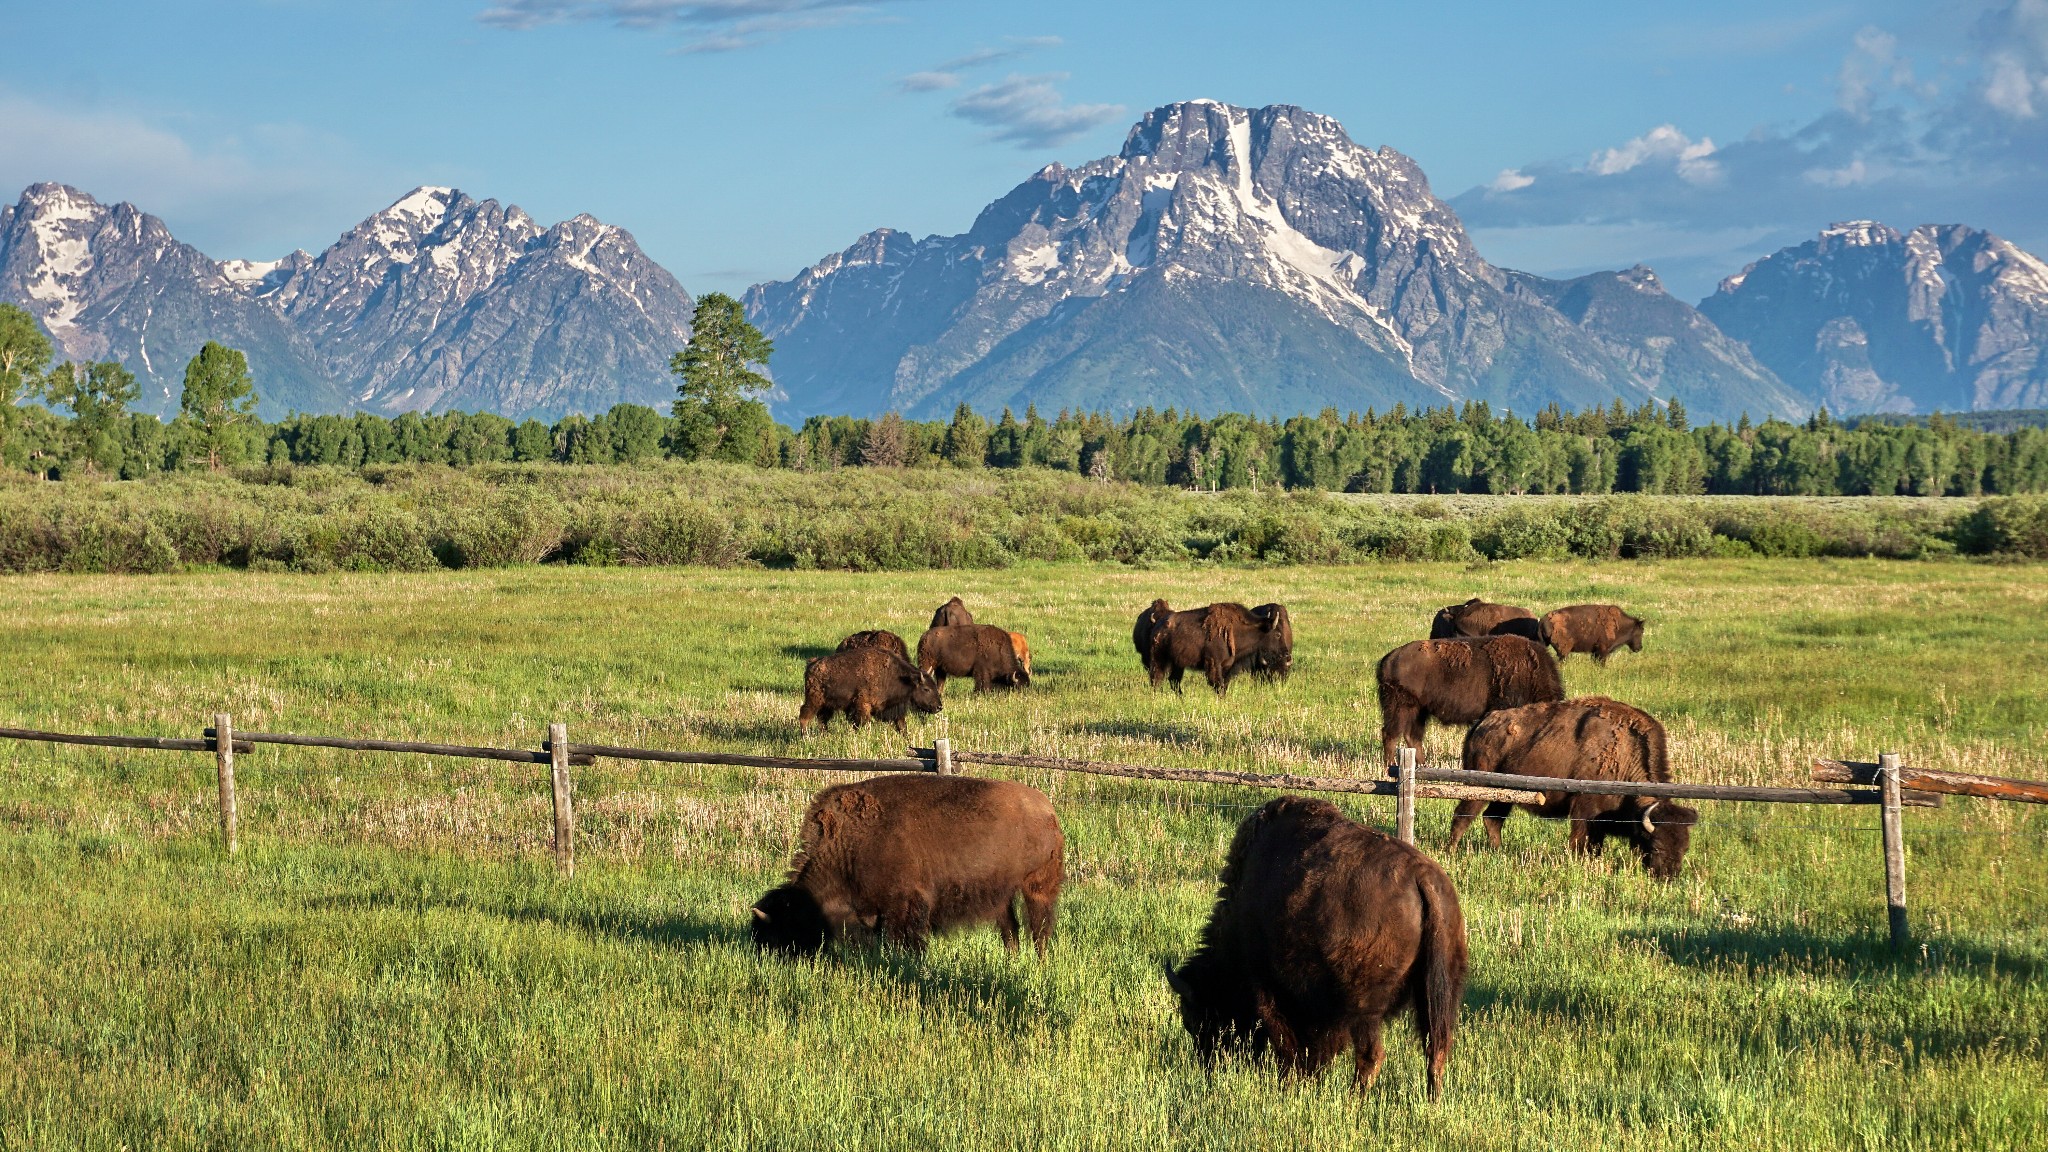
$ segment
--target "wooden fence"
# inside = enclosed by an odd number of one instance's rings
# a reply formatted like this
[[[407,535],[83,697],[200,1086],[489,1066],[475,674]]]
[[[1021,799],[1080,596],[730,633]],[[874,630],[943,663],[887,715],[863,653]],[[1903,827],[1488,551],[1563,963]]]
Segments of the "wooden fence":
[[[1396,798],[1396,836],[1413,845],[1416,799],[1482,800],[1491,803],[1540,803],[1547,792],[1777,804],[1872,805],[1879,807],[1889,927],[1893,946],[1903,949],[1909,941],[1906,913],[1903,808],[1940,806],[1943,794],[2048,804],[2048,783],[1906,767],[1895,754],[1883,754],[1876,763],[1818,759],[1810,770],[1813,781],[1847,786],[1808,788],[1551,779],[1418,766],[1415,748],[1403,747],[1388,779],[1332,778],[1163,767],[955,749],[945,737],[902,758],[805,758],[647,749],[570,743],[564,723],[549,724],[549,737],[539,750],[237,731],[230,715],[216,714],[199,739],[87,735],[0,727],[0,738],[86,746],[213,753],[216,759],[219,814],[223,847],[231,855],[239,850],[234,756],[251,753],[258,744],[417,754],[549,765],[553,812],[552,850],[559,869],[573,877],[575,866],[572,768],[609,758],[681,764],[847,772],[927,771],[955,775],[962,763],[1029,768],[1133,779],[1249,787],[1269,790],[1391,796]]]

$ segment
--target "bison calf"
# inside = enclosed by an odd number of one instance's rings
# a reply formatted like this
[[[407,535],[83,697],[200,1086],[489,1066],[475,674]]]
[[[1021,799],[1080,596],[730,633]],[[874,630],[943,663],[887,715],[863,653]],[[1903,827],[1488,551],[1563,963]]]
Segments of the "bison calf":
[[[1432,621],[1429,639],[1441,639],[1495,635],[1516,635],[1541,642],[1537,617],[1530,610],[1518,606],[1486,602],[1476,597],[1460,605],[1448,606],[1438,611]]]
[[[1063,836],[1048,797],[1034,788],[1007,781],[904,773],[833,786],[818,793],[808,808],[788,882],[766,893],[752,908],[752,932],[758,947],[800,954],[815,953],[832,941],[876,936],[919,952],[934,933],[994,922],[1010,952],[1017,950],[1020,930],[1027,928],[1041,956],[1050,940],[1063,876]]]
[[[1267,679],[1284,679],[1291,669],[1293,640],[1289,612],[1277,602],[1250,609],[1235,603],[1220,603],[1193,610],[1172,612],[1154,626],[1147,666],[1154,689],[1168,677],[1177,693],[1185,670],[1200,667],[1211,687],[1221,696],[1234,676],[1246,671]],[[1154,609],[1165,606],[1155,601]]]
[[[1440,1096],[1467,972],[1466,935],[1457,893],[1442,869],[1417,850],[1350,820],[1326,800],[1287,796],[1274,800],[1241,823],[1230,847],[1216,902],[1196,952],[1176,971],[1169,965],[1166,976],[1178,997],[1182,1019],[1206,1065],[1224,1046],[1274,1050],[1282,1073],[1315,1074],[1345,1048],[1353,1047],[1356,1088],[1369,1089],[1385,1058],[1380,1028],[1386,1016],[1409,1009],[1425,1046],[1429,1097]]]
[[[1020,665],[1016,644],[1007,630],[987,625],[933,627],[922,635],[917,650],[917,666],[942,685],[948,677],[972,678],[978,693],[999,685],[1006,686],[1029,682],[1028,672]]]
[[[1384,757],[1391,766],[1398,748],[1403,742],[1420,750],[1428,721],[1459,725],[1471,725],[1489,712],[1535,702],[1562,700],[1564,693],[1557,661],[1537,643],[1516,635],[1416,641],[1390,651],[1378,664],[1377,674]]]
[[[1643,644],[1644,622],[1628,614],[1618,606],[1607,604],[1572,605],[1547,613],[1540,622],[1541,638],[1552,646],[1561,660],[1576,652],[1589,652],[1597,662],[1604,664],[1611,653],[1624,645],[1638,654]]]
[[[942,701],[938,683],[901,657],[881,647],[856,647],[807,661],[804,679],[804,699],[798,717],[800,731],[807,731],[812,722],[827,725],[835,713],[845,712],[849,723],[858,728],[877,718],[889,722],[900,732],[906,731],[905,718],[911,707],[928,714],[941,711]]]
[[[1658,721],[1639,709],[1602,697],[1588,697],[1563,702],[1541,703],[1493,712],[1466,733],[1463,767],[1472,771],[1579,780],[1670,782],[1665,728]],[[1570,846],[1576,851],[1598,854],[1609,836],[1628,840],[1653,876],[1667,880],[1678,876],[1697,814],[1693,809],[1663,799],[1546,792],[1543,804],[1520,806],[1542,817],[1571,819]],[[1458,805],[1449,838],[1453,847],[1483,809],[1489,843],[1498,848],[1503,824],[1514,805],[1468,800]]]

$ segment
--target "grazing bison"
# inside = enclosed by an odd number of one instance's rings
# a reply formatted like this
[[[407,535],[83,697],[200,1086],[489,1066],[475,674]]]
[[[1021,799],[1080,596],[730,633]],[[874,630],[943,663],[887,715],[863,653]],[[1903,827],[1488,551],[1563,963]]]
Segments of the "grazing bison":
[[[1022,633],[1010,632],[1008,634],[1014,659],[1018,670],[1014,681],[1016,685],[1029,686],[1032,678],[1030,653],[1028,641]]]
[[[942,685],[948,677],[972,678],[979,693],[993,686],[1009,686],[1028,682],[1028,673],[1020,665],[1011,632],[990,625],[937,626],[924,633],[917,648],[917,666]]]
[[[1495,635],[1517,635],[1540,643],[1539,625],[1534,612],[1518,606],[1486,602],[1476,597],[1460,605],[1452,605],[1439,610],[1433,619],[1429,639],[1441,639]]]
[[[1173,613],[1166,600],[1157,598],[1137,619],[1132,635],[1134,645],[1143,667],[1149,672],[1152,667],[1152,642],[1157,631]]]
[[[850,725],[860,727],[877,718],[891,723],[900,733],[906,730],[905,717],[911,707],[925,713],[938,713],[942,707],[939,683],[901,657],[881,647],[856,647],[809,660],[804,673],[804,699],[798,717],[800,731],[807,731],[813,721],[824,727],[836,712],[844,712]]]
[[[953,626],[965,627],[975,624],[972,615],[958,596],[954,596],[936,610],[929,627],[934,628]]]
[[[1315,1074],[1348,1045],[1353,1048],[1357,1090],[1369,1089],[1385,1057],[1380,1028],[1386,1016],[1409,1009],[1426,1051],[1429,1095],[1440,1096],[1467,971],[1466,935],[1458,898],[1448,876],[1422,852],[1350,820],[1326,800],[1284,795],[1240,823],[1220,878],[1220,891],[1196,953],[1166,975],[1178,998],[1182,1020],[1206,1065],[1224,1046],[1274,1049],[1282,1073]]]
[[[1585,604],[1565,607],[1545,614],[1540,621],[1540,638],[1552,646],[1561,660],[1576,652],[1589,652],[1597,662],[1604,664],[1611,652],[1624,646],[1637,653],[1642,650],[1644,621],[1629,615],[1618,606],[1605,604]]]
[[[1414,641],[1393,650],[1379,661],[1377,675],[1385,762],[1393,764],[1397,747],[1404,742],[1420,749],[1429,719],[1445,724],[1470,725],[1491,711],[1564,698],[1558,662],[1540,644],[1517,635]]]
[[[1007,949],[1017,950],[1020,927],[1026,926],[1041,956],[1050,940],[1063,876],[1063,836],[1049,799],[1036,789],[1009,781],[904,773],[827,787],[813,798],[802,823],[800,845],[786,883],[766,893],[752,908],[752,931],[757,946],[797,954],[815,953],[834,940],[879,937],[920,952],[933,932],[996,923]],[[1023,922],[1014,902],[1022,896]]]
[[[1284,605],[1268,604],[1252,610],[1235,603],[1217,603],[1203,608],[1169,613],[1154,631],[1149,665],[1150,681],[1154,688],[1170,676],[1175,692],[1180,691],[1183,673],[1190,668],[1200,668],[1219,696],[1224,693],[1230,680],[1241,672],[1251,672],[1265,678],[1284,678],[1292,668],[1292,622]]]
[[[1638,709],[1600,696],[1535,704],[1490,713],[1466,734],[1463,763],[1466,770],[1564,779],[1665,782],[1670,780],[1665,730],[1657,720]],[[1598,854],[1610,836],[1628,840],[1653,876],[1669,881],[1679,874],[1697,812],[1665,799],[1547,792],[1541,805],[1521,805],[1538,816],[1571,819],[1570,846],[1576,851]],[[1489,843],[1498,848],[1502,826],[1515,805],[1469,800],[1458,805],[1449,840],[1453,847],[1483,809]]]
[[[898,634],[887,630],[866,630],[851,634],[840,642],[835,651],[842,652],[858,648],[876,648],[894,653],[908,663],[910,655],[907,645]]]

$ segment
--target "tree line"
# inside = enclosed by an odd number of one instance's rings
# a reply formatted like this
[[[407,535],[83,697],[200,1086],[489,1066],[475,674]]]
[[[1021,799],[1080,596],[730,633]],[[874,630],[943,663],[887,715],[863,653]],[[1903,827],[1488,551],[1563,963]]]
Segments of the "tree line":
[[[516,421],[491,413],[300,415],[269,423],[255,417],[253,381],[242,353],[210,343],[187,366],[179,413],[171,422],[127,410],[136,394],[134,377],[116,362],[50,365],[50,346],[25,311],[0,304],[0,464],[57,478],[82,475],[133,478],[182,469],[267,464],[338,466],[528,462],[635,464],[661,459],[725,461],[806,472],[859,467],[981,469],[1047,468],[1100,479],[1208,490],[1278,488],[1379,493],[1881,495],[1974,495],[2048,492],[2048,428],[2026,427],[1987,433],[1940,414],[1917,423],[1837,422],[1824,410],[1799,423],[1775,419],[1692,426],[1680,401],[1565,412],[1553,404],[1527,419],[1477,401],[1459,406],[1261,418],[1231,412],[1210,417],[1146,407],[1127,416],[1061,411],[1048,421],[1035,407],[990,418],[963,405],[944,421],[814,416],[795,429],[776,422],[759,398],[773,385],[762,371],[773,349],[730,296],[709,293],[699,302],[690,343],[670,364],[680,381],[670,412],[622,403],[599,415]]]

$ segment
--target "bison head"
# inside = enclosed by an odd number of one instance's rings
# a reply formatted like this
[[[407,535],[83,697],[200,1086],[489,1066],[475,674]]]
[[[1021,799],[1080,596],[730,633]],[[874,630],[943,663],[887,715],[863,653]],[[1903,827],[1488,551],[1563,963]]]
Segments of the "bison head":
[[[832,928],[814,896],[807,890],[794,884],[785,884],[767,892],[751,909],[751,929],[757,948],[795,955],[808,955],[818,953],[832,937]]]
[[[1209,957],[1198,953],[1176,971],[1170,962],[1162,962],[1168,983],[1177,996],[1183,1025],[1195,1044],[1198,1056],[1205,1067],[1210,1066],[1226,1051],[1259,1050],[1265,1046],[1265,1036],[1253,1004],[1241,981],[1228,981]]]
[[[1666,800],[1652,800],[1649,806],[1642,809],[1640,831],[1632,835],[1650,873],[1659,880],[1674,880],[1679,875],[1684,857],[1689,848],[1690,829],[1698,820],[1697,810]]]
[[[1628,623],[1625,628],[1623,639],[1632,652],[1640,653],[1642,649],[1644,632],[1644,622],[1640,619],[1632,617],[1626,617]]]
[[[940,712],[943,706],[940,685],[932,672],[910,669],[903,679],[910,689],[910,703],[919,713],[934,714]]]
[[[1270,602],[1251,609],[1251,614],[1258,622],[1262,633],[1252,664],[1254,674],[1264,679],[1286,679],[1291,670],[1293,641],[1291,618],[1285,605]]]

